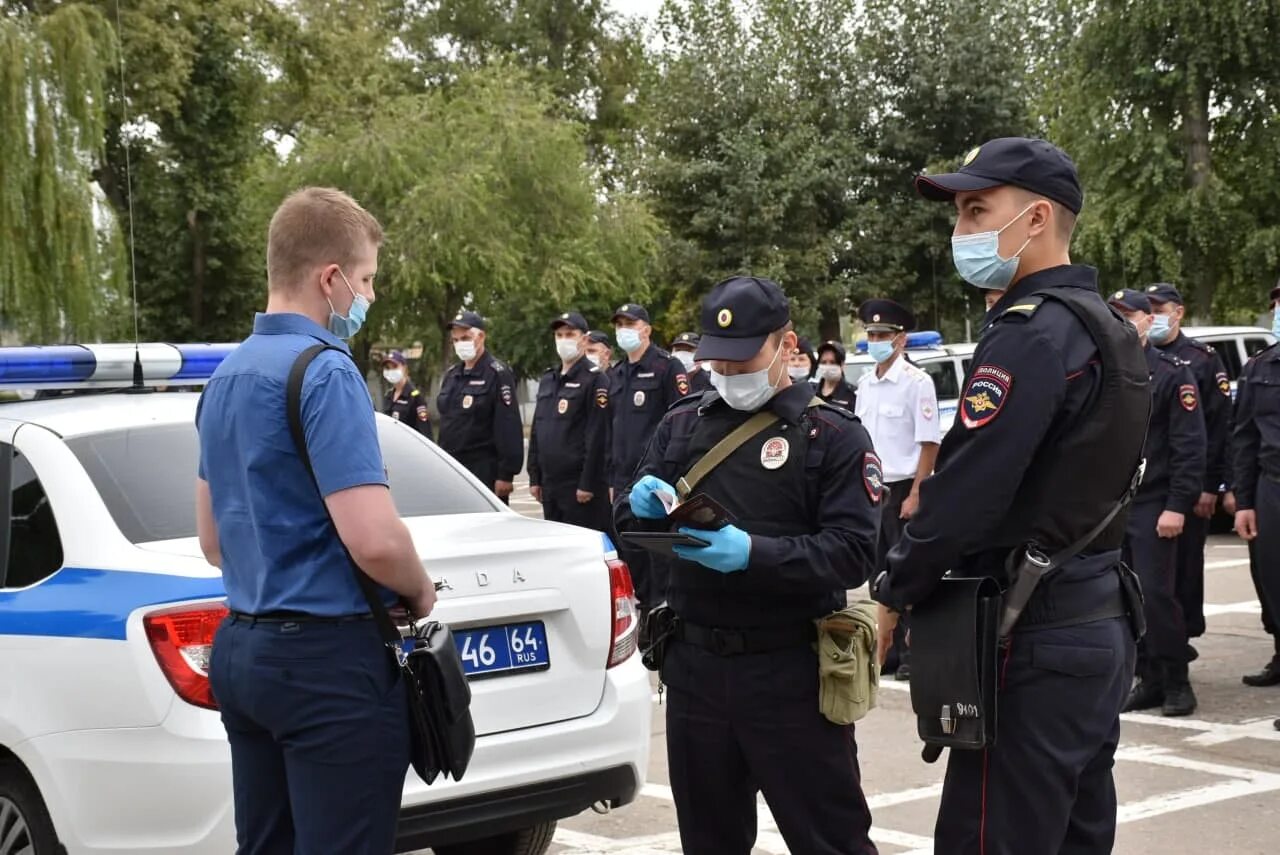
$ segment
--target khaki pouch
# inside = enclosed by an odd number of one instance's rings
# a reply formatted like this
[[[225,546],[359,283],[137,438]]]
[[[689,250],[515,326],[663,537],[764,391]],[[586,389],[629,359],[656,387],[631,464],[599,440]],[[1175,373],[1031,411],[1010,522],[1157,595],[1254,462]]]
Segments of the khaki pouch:
[[[875,659],[876,635],[876,605],[869,601],[862,601],[818,620],[816,648],[819,662],[819,711],[830,721],[839,725],[847,725],[862,719],[876,704],[879,679],[879,667]]]

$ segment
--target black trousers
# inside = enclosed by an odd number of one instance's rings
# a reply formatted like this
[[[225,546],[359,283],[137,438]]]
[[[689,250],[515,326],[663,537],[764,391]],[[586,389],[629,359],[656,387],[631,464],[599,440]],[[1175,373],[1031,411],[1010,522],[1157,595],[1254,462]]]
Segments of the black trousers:
[[[1183,532],[1177,541],[1176,564],[1176,595],[1183,613],[1187,638],[1201,637],[1205,632],[1204,597],[1205,549],[1209,528],[1209,521],[1193,514],[1187,514]]]
[[[604,532],[610,531],[611,515],[611,505],[609,501],[607,487],[602,486],[593,492],[593,497],[588,503],[578,503],[576,495],[576,487],[572,486],[544,486],[542,492],[542,506],[545,520],[567,523]]]
[[[1274,636],[1278,635],[1280,616],[1280,485],[1263,475],[1258,481],[1255,500],[1258,534],[1251,550],[1251,573],[1262,607],[1264,627]],[[1280,657],[1280,639],[1275,649]]]
[[[854,727],[831,724],[819,712],[817,658],[808,645],[766,653],[723,657],[685,643],[671,643],[661,674],[670,691],[667,712],[668,763],[683,851],[687,855],[750,855],[757,835],[756,796],[762,792],[790,852],[806,855],[872,855],[878,851],[868,836],[872,818],[861,787]]]
[[[1248,548],[1251,578],[1261,603],[1261,621],[1264,631],[1273,637],[1274,657],[1275,662],[1280,662],[1280,634],[1277,630],[1275,619],[1261,593],[1257,552],[1257,540],[1248,543]]]
[[[885,483],[886,493],[882,501],[877,550],[877,573],[887,568],[887,554],[900,540],[907,521],[900,518],[902,505],[910,493],[914,480]],[[910,650],[905,639],[909,628],[909,613],[902,613],[894,632],[894,641],[882,669],[885,674],[910,664]]]
[[[1186,664],[1186,633],[1181,606],[1175,594],[1176,560],[1177,543],[1175,539],[1161,538],[1156,531],[1157,520],[1164,509],[1164,496],[1140,497],[1131,508],[1124,544],[1124,560],[1138,575],[1142,585],[1147,630],[1140,646],[1138,671],[1142,677],[1159,678],[1166,665],[1182,666]]]
[[[1116,821],[1116,794],[1112,770],[1120,730],[1119,715],[1126,699],[1134,671],[1135,647],[1127,620],[1120,618],[1061,628],[1015,632],[999,664],[1001,676],[996,743],[986,751],[951,750],[935,832],[935,852],[950,855],[1096,855],[1113,851]]]

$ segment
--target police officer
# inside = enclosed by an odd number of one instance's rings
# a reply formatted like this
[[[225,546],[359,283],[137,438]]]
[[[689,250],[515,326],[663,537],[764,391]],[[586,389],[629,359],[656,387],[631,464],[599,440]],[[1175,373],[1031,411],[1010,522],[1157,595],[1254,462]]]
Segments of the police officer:
[[[640,305],[629,303],[619,307],[612,318],[619,347],[626,353],[626,359],[614,365],[609,374],[610,432],[609,485],[615,495],[629,485],[642,455],[665,412],[677,401],[690,393],[690,386],[684,366],[678,359],[651,343],[652,328],[647,310]],[[642,615],[650,608],[662,602],[665,596],[665,579],[660,568],[650,569],[652,563],[646,551],[619,547],[631,570]]]
[[[611,366],[612,356],[612,350],[609,339],[606,333],[599,331],[590,331],[587,336],[586,355],[587,359],[602,372],[607,372]]]
[[[798,337],[796,349],[789,357],[787,371],[793,382],[812,382],[817,370],[817,355],[809,340],[803,337]]]
[[[1149,337],[1154,318],[1148,297],[1141,292],[1127,289],[1113,293],[1109,301],[1135,327],[1144,343],[1151,379],[1153,405],[1144,451],[1146,470],[1129,515],[1124,547],[1126,563],[1136,571],[1142,583],[1147,631],[1139,646],[1138,679],[1126,705],[1126,712],[1161,706],[1164,716],[1187,716],[1196,708],[1196,699],[1189,683],[1185,619],[1176,591],[1177,541],[1200,496],[1206,450],[1204,420],[1193,375],[1183,360],[1150,344]]]
[[[1236,504],[1235,531],[1251,545],[1251,568],[1263,610],[1264,623],[1270,621],[1276,654],[1261,674],[1245,676],[1246,685],[1266,686],[1280,684],[1280,628],[1275,625],[1280,616],[1280,347],[1273,345],[1254,356],[1246,365],[1238,380],[1233,439],[1234,478],[1232,484]],[[1280,289],[1272,289],[1273,333],[1280,330]]]
[[[610,506],[605,475],[605,458],[607,438],[608,384],[605,375],[585,358],[588,328],[585,319],[575,311],[558,315],[550,324],[561,366],[547,370],[540,379],[529,443],[528,466],[531,495],[542,504],[545,519],[607,531],[610,523]]]
[[[889,550],[900,540],[903,527],[918,507],[920,485],[933,471],[941,438],[936,391],[931,376],[905,359],[906,333],[916,328],[915,315],[906,308],[889,299],[872,299],[860,304],[857,315],[867,331],[868,351],[877,365],[861,376],[858,382],[857,416],[867,429],[885,468],[886,499],[882,506],[878,553],[882,570]],[[898,680],[910,680],[910,649],[907,643],[908,618],[901,619],[897,628],[894,643],[883,664],[883,673],[893,673]]]
[[[847,352],[841,343],[834,341],[827,341],[818,347],[817,395],[825,401],[853,412],[856,405],[856,389],[845,379],[844,368]]]
[[[691,394],[699,394],[711,390],[712,386],[708,374],[694,358],[699,341],[699,336],[693,332],[683,332],[672,342],[671,349],[672,355],[676,357],[685,368]]]
[[[1216,512],[1218,491],[1230,480],[1228,454],[1232,404],[1230,382],[1223,363],[1216,350],[1208,344],[1185,336],[1180,328],[1185,312],[1181,294],[1174,285],[1156,282],[1145,290],[1155,315],[1149,338],[1154,345],[1188,363],[1197,386],[1207,434],[1206,468],[1201,492],[1192,516],[1188,518],[1182,534],[1178,539],[1177,572],[1177,597],[1182,607],[1189,639],[1203,635],[1206,628],[1204,612],[1204,553],[1210,520]],[[1192,647],[1187,651],[1192,660],[1197,655]]]
[[[960,401],[956,424],[942,441],[936,473],[921,485],[920,501],[874,590],[883,605],[879,646],[888,650],[896,613],[931,597],[944,573],[1009,580],[1006,565],[1032,543],[1049,556],[1072,546],[1108,517],[1126,493],[1141,456],[1150,400],[1147,367],[1134,329],[1110,311],[1097,291],[1096,270],[1070,264],[1069,241],[1084,199],[1074,164],[1061,150],[1042,140],[1003,137],[972,150],[956,173],[916,178],[916,188],[928,199],[953,202],[958,213],[952,241],[953,259],[961,278],[982,289],[1008,290],[987,316]],[[1001,651],[998,725],[994,745],[984,750],[951,750],[935,834],[936,851],[950,855],[1037,855],[1109,852],[1114,839],[1117,806],[1111,766],[1119,735],[1119,715],[1131,685],[1136,650],[1121,580],[1122,519],[1115,520],[1039,585]],[[916,682],[922,670],[920,646],[912,655]]]
[[[430,416],[425,400],[420,391],[408,378],[407,363],[401,351],[395,350],[389,352],[382,364],[382,374],[389,387],[383,399],[382,413],[413,427],[429,439],[433,438]]]
[[[449,324],[454,351],[460,361],[446,371],[437,401],[441,422],[439,440],[441,447],[461,463],[506,503],[512,491],[514,477],[523,467],[523,439],[520,413],[515,395],[515,380],[511,370],[486,350],[486,320],[474,311],[461,311]]]
[[[786,295],[770,280],[739,276],[716,285],[701,306],[703,333],[697,357],[710,363],[716,391],[681,401],[661,422],[637,470],[637,481],[614,502],[618,530],[668,530],[664,508],[654,491],[668,491],[708,451],[757,412],[769,411],[779,419],[730,453],[695,488],[721,504],[737,521],[717,531],[682,529],[710,542],[706,547],[679,547],[670,574],[669,604],[679,619],[660,673],[671,694],[667,710],[668,761],[683,850],[688,855],[749,855],[756,837],[756,794],[762,790],[790,851],[798,853],[876,853],[867,833],[872,819],[861,788],[853,726],[833,725],[820,714],[814,620],[845,606],[845,591],[863,584],[875,563],[876,505],[882,491],[878,464],[868,436],[849,411],[816,402],[809,384],[790,381],[786,359],[796,346]]]

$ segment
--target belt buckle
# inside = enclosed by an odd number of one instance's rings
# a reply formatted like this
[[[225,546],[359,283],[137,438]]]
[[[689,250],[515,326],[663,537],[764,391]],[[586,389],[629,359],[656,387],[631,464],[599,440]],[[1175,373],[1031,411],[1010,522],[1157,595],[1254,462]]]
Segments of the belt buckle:
[[[745,654],[745,636],[742,632],[729,631],[714,627],[711,631],[711,636],[713,652],[721,656]]]

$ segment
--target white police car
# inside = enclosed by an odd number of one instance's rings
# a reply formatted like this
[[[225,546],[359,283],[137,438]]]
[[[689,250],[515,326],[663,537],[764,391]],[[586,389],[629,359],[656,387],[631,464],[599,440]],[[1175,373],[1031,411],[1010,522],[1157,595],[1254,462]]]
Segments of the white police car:
[[[206,674],[213,635],[225,611],[220,575],[202,559],[194,524],[195,393],[118,391],[0,404],[0,697],[0,855],[111,853],[227,853],[235,850],[228,747]],[[598,804],[621,806],[636,798],[647,766],[651,710],[649,677],[638,662],[632,584],[626,567],[600,533],[523,518],[505,507],[458,464],[407,426],[379,415],[378,426],[394,499],[430,572],[443,586],[436,616],[452,625],[474,681],[473,711],[479,737],[473,764],[462,781],[425,786],[409,773],[398,834],[401,852],[433,846],[437,853],[539,853],[548,846],[556,821]],[[84,347],[0,348],[0,387],[128,386],[134,346],[94,345]],[[200,384],[233,346],[141,346],[147,383]]]
[[[910,361],[929,374],[934,383],[939,410],[940,427],[944,435],[953,424],[957,409],[959,395],[976,344],[971,343],[945,345],[941,334],[935,331],[920,331],[907,334],[907,352]],[[861,338],[846,358],[845,373],[848,382],[856,386],[858,379],[874,367],[875,362],[867,353],[867,340]]]

